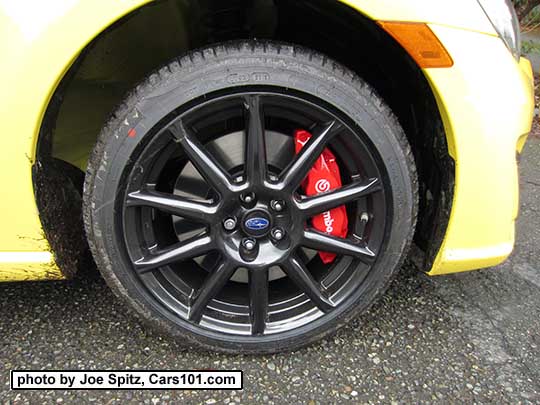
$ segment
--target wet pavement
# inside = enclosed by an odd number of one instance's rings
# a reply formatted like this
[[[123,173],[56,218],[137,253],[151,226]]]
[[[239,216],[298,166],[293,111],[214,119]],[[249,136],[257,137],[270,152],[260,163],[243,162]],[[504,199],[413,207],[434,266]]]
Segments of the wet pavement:
[[[521,164],[522,177],[521,181],[522,197],[516,249],[509,262],[495,268],[469,273],[429,279],[407,264],[382,300],[367,314],[357,319],[332,338],[298,352],[261,357],[233,356],[187,351],[174,342],[151,334],[122,307],[98,276],[89,276],[81,280],[68,282],[0,284],[0,403],[123,403],[130,401],[149,404],[170,403],[200,404],[229,403],[319,404],[355,402],[366,403],[454,402],[503,403],[540,403],[540,139],[537,134],[528,142]],[[10,369],[243,369],[245,378],[243,391],[177,392],[51,391],[9,392],[9,373]]]

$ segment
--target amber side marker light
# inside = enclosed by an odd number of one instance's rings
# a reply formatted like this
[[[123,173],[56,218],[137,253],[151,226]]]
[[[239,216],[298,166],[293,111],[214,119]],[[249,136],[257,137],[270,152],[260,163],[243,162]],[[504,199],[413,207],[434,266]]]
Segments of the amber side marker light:
[[[391,22],[379,21],[378,24],[398,42],[409,54],[421,68],[445,68],[452,67],[454,63],[450,55],[430,28],[425,23],[395,22]]]

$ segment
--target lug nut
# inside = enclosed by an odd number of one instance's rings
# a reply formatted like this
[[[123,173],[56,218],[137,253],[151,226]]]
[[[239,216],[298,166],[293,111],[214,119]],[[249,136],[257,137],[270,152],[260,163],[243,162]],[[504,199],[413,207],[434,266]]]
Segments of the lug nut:
[[[233,231],[236,227],[237,226],[237,222],[236,218],[231,217],[231,218],[226,219],[223,224],[225,230],[229,231]]]
[[[283,211],[285,204],[283,201],[279,201],[275,200],[271,202],[271,207],[274,211],[279,212]]]
[[[248,251],[252,251],[256,248],[256,244],[255,240],[251,239],[244,239],[242,242],[243,247]]]
[[[279,228],[276,228],[272,230],[271,234],[274,240],[275,239],[276,241],[280,241],[285,237],[285,233],[283,229]]]
[[[254,193],[249,193],[241,196],[241,200],[245,203],[250,204],[254,202],[256,197]]]

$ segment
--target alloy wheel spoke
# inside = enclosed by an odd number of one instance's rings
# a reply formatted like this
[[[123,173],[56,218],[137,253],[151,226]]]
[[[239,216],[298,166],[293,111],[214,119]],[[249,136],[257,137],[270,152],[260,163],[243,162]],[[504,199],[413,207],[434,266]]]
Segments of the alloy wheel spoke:
[[[134,262],[135,270],[141,274],[147,273],[151,271],[169,264],[185,261],[185,260],[202,256],[215,248],[213,239],[207,235],[195,237],[185,242],[181,242],[172,246],[170,248],[158,251],[146,257]]]
[[[325,292],[311,274],[302,262],[296,257],[291,257],[283,266],[286,273],[302,292],[304,292],[320,310],[326,313],[333,309],[334,305],[327,296]]]
[[[252,335],[260,335],[264,334],[268,313],[268,296],[269,274],[268,269],[251,269],[249,275],[250,312],[250,316],[252,328]]]
[[[199,202],[191,201],[187,199],[171,194],[162,193],[154,191],[138,191],[129,194],[126,203],[127,207],[147,207],[154,208],[169,214],[205,223],[212,223],[218,211],[218,206]]]
[[[247,182],[251,185],[258,185],[263,184],[266,179],[267,169],[267,162],[265,138],[265,133],[264,114],[262,108],[261,97],[255,96],[247,96],[245,100],[248,116],[246,127],[246,154],[245,158],[246,166],[246,174]]]
[[[298,207],[305,217],[310,217],[348,203],[371,194],[382,189],[381,188],[380,181],[374,177],[366,181],[358,181],[336,190],[312,197],[307,197],[296,203]]]
[[[182,147],[189,159],[199,172],[222,196],[227,194],[230,190],[234,188],[231,178],[215,159],[209,154],[195,136],[188,131],[181,120],[179,120],[169,127],[170,131]]]
[[[194,322],[199,323],[201,320],[206,308],[212,299],[216,297],[221,290],[222,290],[233,275],[236,270],[236,266],[226,260],[218,265],[212,273],[208,276],[203,285],[193,300],[189,312],[189,319]]]
[[[305,145],[282,175],[280,179],[280,183],[285,191],[294,192],[300,185],[307,175],[309,171],[324,150],[328,143],[341,129],[341,125],[334,120],[315,129],[314,133],[310,139]]]
[[[274,336],[286,335],[300,339],[310,324],[324,325],[338,312],[347,311],[355,292],[367,285],[366,276],[374,263],[386,253],[382,248],[389,225],[387,211],[387,186],[382,175],[387,163],[373,156],[361,129],[349,125],[330,108],[315,98],[265,89],[247,88],[236,91],[213,93],[188,106],[163,125],[156,125],[151,140],[132,154],[131,164],[126,169],[126,190],[122,194],[122,223],[113,230],[119,234],[128,253],[127,262],[145,290],[150,304],[170,308],[170,318],[199,336],[217,336],[224,342],[268,342]],[[330,150],[343,165],[352,159],[363,162],[361,173],[350,168],[342,187],[308,196],[303,183],[326,151]],[[340,237],[326,233],[310,222],[320,214],[345,205],[349,214],[349,232]],[[293,131],[307,130],[300,149],[296,152]],[[324,252],[336,253],[336,259],[320,274],[321,265],[327,261]],[[362,209],[352,215],[352,205],[360,205]]]
[[[313,231],[304,231],[303,239],[301,244],[305,247],[320,251],[326,251],[338,254],[355,257],[370,265],[375,260],[376,254],[364,243],[359,240],[349,238],[349,239],[340,238],[312,230]]]

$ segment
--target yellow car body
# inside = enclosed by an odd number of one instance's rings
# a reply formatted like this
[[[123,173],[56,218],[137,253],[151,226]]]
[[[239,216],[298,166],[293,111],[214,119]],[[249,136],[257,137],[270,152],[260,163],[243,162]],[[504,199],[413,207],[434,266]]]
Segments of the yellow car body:
[[[443,121],[450,155],[455,160],[455,189],[448,228],[429,274],[436,275],[482,268],[499,264],[512,253],[519,202],[519,189],[516,153],[521,150],[530,131],[534,107],[533,76],[530,63],[524,58],[516,61],[476,2],[468,0],[437,2],[430,0],[341,0],[348,6],[374,21],[397,21],[426,23],[449,53],[454,63],[451,67],[422,69],[432,89]],[[0,78],[2,93],[0,100],[0,182],[2,189],[0,206],[0,281],[63,279],[43,230],[36,204],[32,167],[35,163],[39,136],[45,113],[57,88],[72,65],[88,44],[123,17],[147,4],[151,0],[51,0],[46,2],[34,0],[0,0]]]

